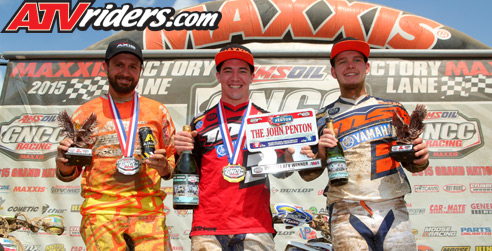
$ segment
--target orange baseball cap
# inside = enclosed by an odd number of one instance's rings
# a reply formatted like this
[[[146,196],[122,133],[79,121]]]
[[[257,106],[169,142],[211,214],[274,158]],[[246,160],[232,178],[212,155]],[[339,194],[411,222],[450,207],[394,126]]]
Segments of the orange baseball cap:
[[[254,69],[254,60],[253,56],[251,52],[247,47],[237,44],[232,44],[222,48],[216,55],[215,58],[215,62],[217,70],[218,72],[220,64],[225,61],[231,59],[239,59],[244,61],[249,64],[252,69]]]
[[[330,56],[330,62],[333,67],[334,63],[333,59],[339,54],[346,51],[357,51],[363,54],[365,58],[366,63],[367,62],[370,52],[370,48],[369,44],[364,41],[359,40],[352,37],[347,37],[342,39],[335,42],[332,48]]]

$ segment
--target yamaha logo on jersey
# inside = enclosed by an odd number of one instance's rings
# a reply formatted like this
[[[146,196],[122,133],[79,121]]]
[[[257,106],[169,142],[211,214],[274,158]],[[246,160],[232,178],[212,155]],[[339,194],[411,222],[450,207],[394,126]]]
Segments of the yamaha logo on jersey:
[[[364,129],[342,137],[340,140],[344,150],[354,147],[362,143],[384,138],[392,137],[392,128],[390,122],[385,124],[381,124],[369,127]]]
[[[226,156],[226,152],[225,148],[223,144],[215,146],[215,148],[218,158],[220,158]]]
[[[338,107],[334,107],[336,108],[331,108],[326,112],[331,116],[332,116],[336,114],[340,111],[340,108]]]
[[[195,124],[195,128],[198,129],[200,129],[203,125],[203,121],[200,120],[200,121]]]

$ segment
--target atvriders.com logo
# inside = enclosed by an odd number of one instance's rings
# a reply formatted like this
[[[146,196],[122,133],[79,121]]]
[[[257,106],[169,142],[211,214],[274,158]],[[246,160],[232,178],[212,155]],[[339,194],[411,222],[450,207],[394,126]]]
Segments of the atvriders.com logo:
[[[143,30],[147,28],[151,30],[216,30],[223,15],[217,11],[191,12],[183,11],[175,15],[175,10],[170,7],[158,8],[149,8],[133,7],[133,5],[128,3],[122,4],[120,8],[114,3],[106,3],[104,8],[92,7],[96,0],[79,1],[73,9],[70,1],[64,0],[55,0],[48,2],[26,0],[21,5],[3,29],[2,33],[16,33],[23,29],[28,33],[51,33],[56,23],[58,32],[70,33],[77,29],[84,31],[91,27],[95,30]]]

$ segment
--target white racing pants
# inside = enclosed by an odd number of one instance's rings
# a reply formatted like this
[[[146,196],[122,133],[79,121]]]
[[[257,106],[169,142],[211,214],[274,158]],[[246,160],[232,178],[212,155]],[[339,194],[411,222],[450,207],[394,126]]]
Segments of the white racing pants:
[[[390,200],[374,202],[354,201],[341,201],[333,203],[329,206],[330,216],[331,232],[334,250],[339,251],[365,250],[378,251],[387,251],[391,250],[406,251],[413,251],[417,250],[416,240],[412,232],[411,226],[405,200],[401,197]]]

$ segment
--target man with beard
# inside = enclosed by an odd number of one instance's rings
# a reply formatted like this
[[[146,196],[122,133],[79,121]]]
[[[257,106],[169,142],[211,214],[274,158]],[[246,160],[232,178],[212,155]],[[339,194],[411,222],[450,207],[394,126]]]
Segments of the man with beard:
[[[84,167],[67,164],[69,160],[64,155],[75,140],[65,137],[60,143],[56,160],[56,178],[68,183],[81,175],[81,195],[85,198],[81,208],[82,219],[80,231],[88,250],[125,250],[127,245],[133,245],[136,250],[172,250],[165,218],[163,200],[166,194],[161,191],[161,179],[171,179],[175,164],[173,139],[175,131],[175,127],[166,107],[158,102],[141,96],[135,91],[143,65],[143,58],[140,46],[129,39],[120,39],[111,42],[108,46],[103,67],[107,74],[109,83],[109,92],[86,103],[79,107],[72,116],[72,120],[80,125],[93,113],[98,117],[93,136],[95,140],[91,146],[93,154],[93,163]],[[151,130],[156,150],[147,158],[143,157],[137,134],[142,127]]]

